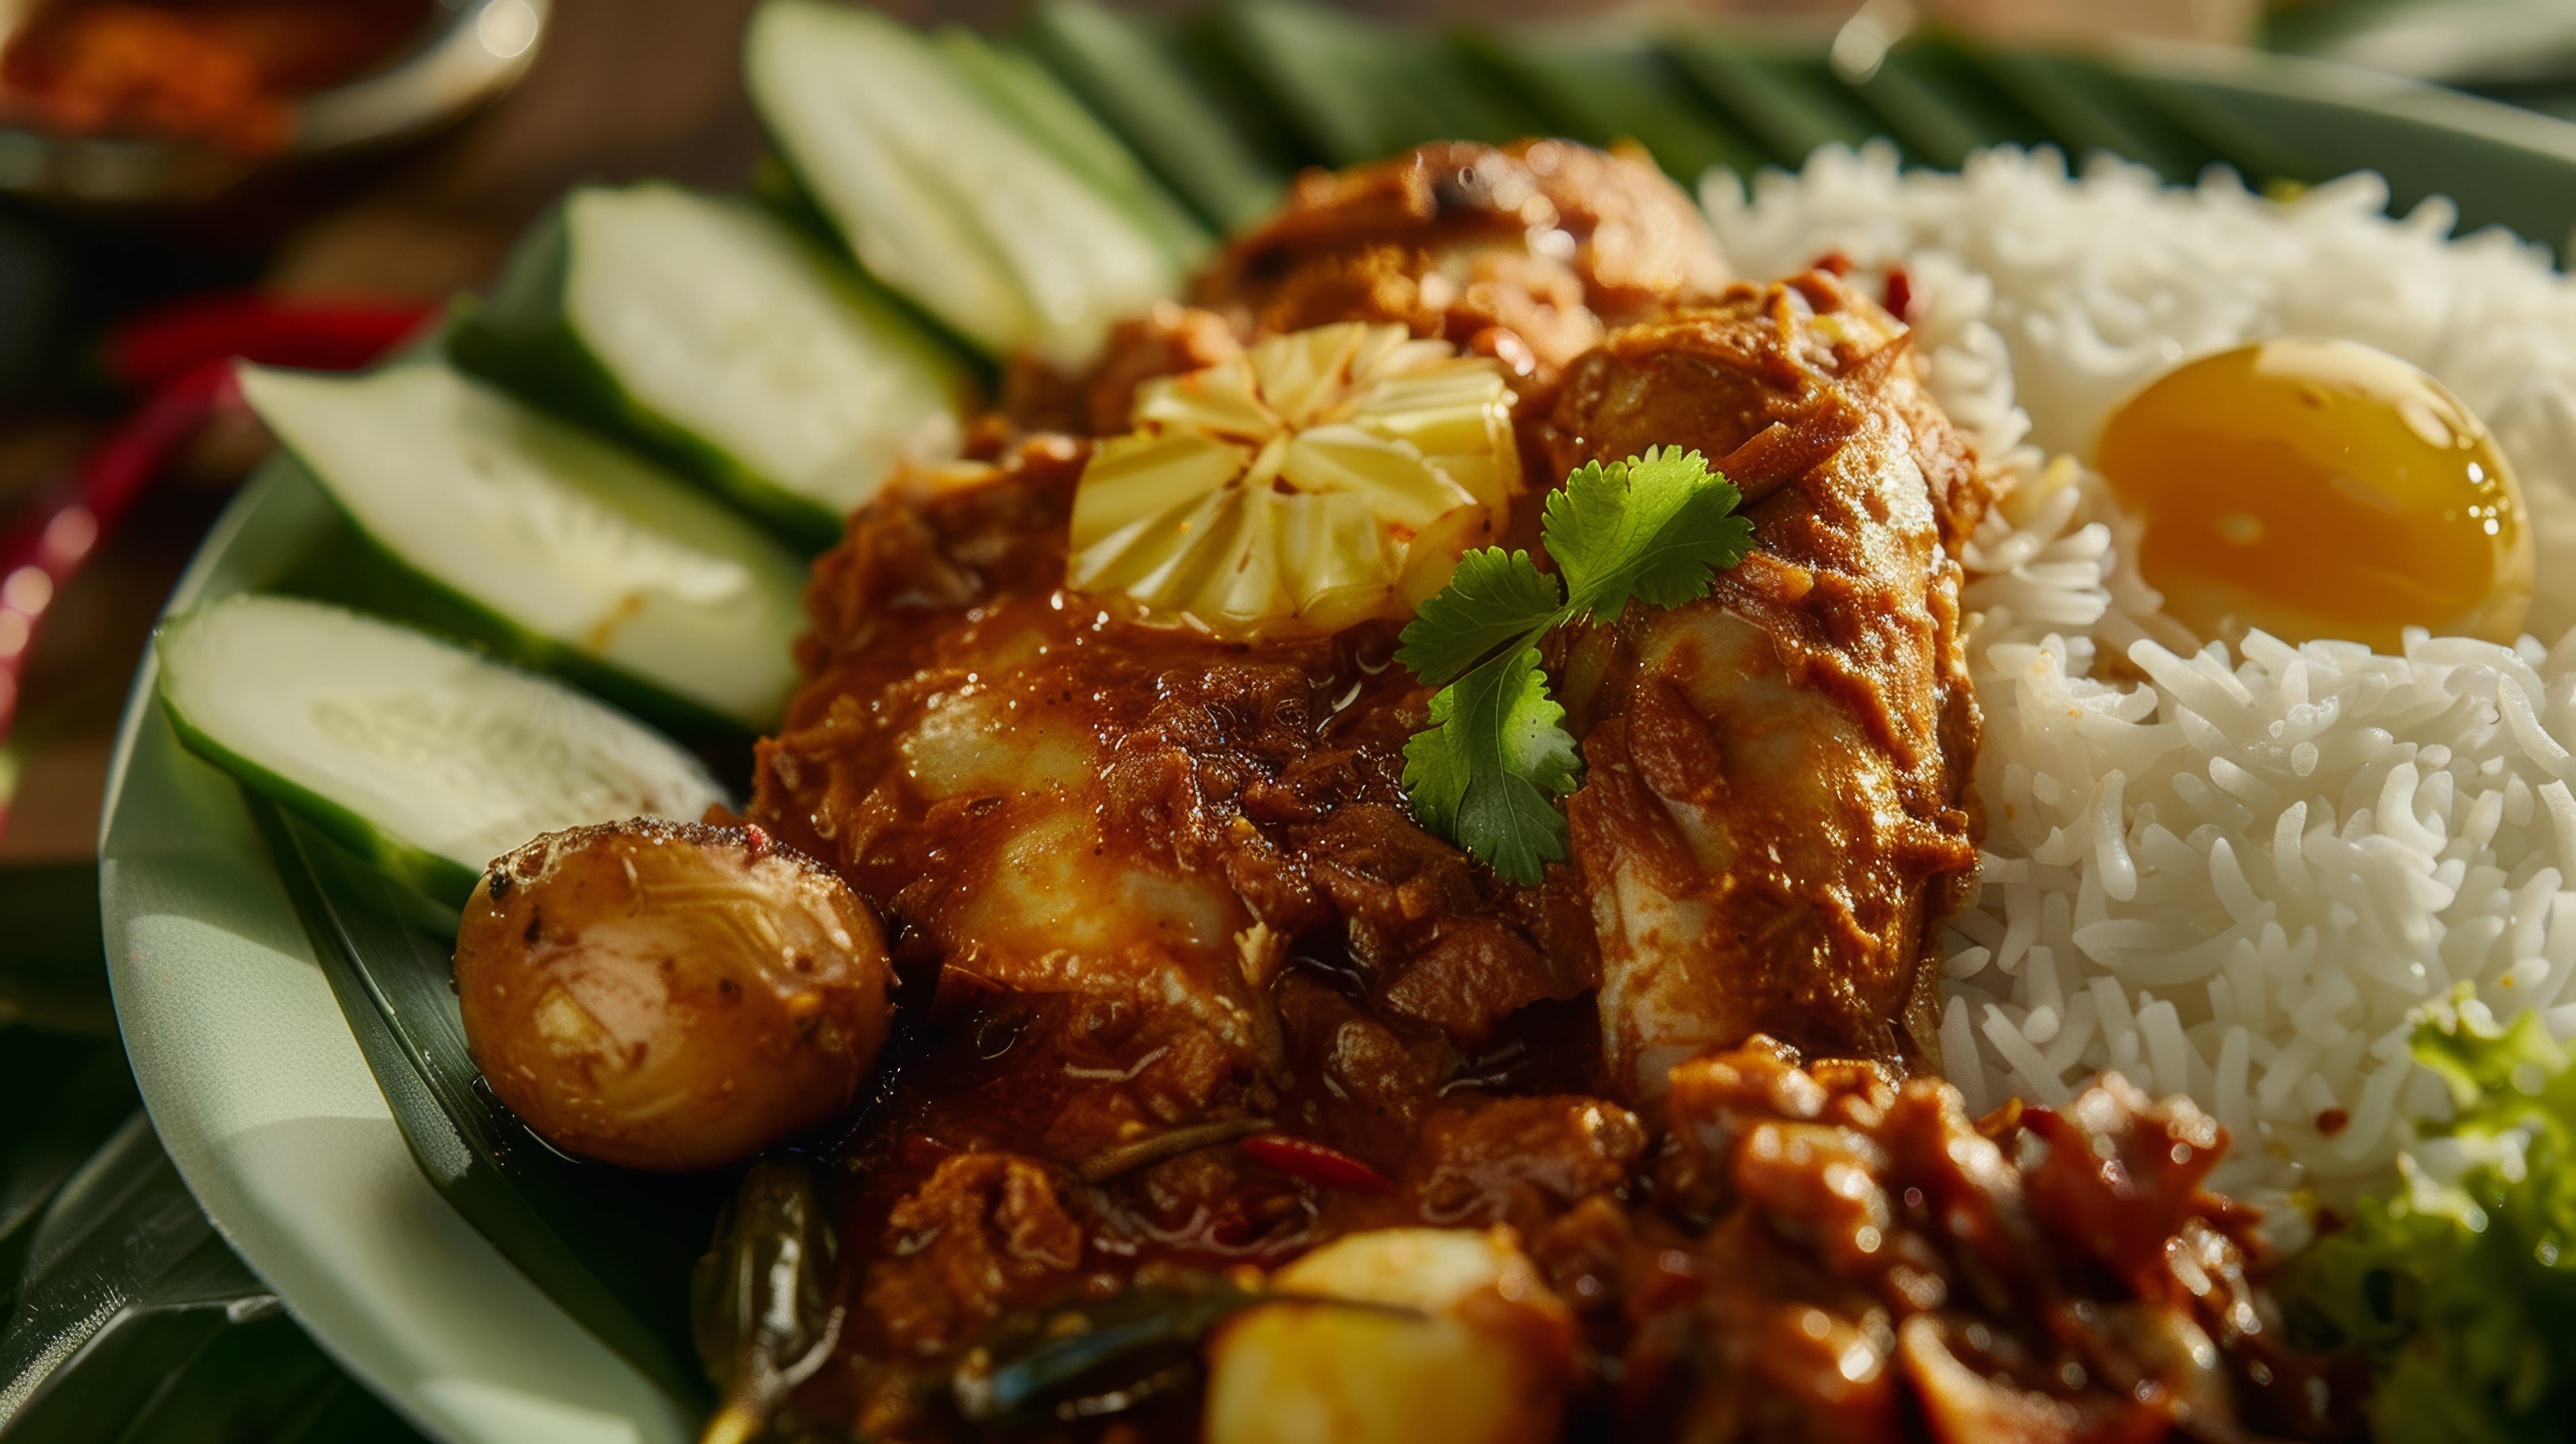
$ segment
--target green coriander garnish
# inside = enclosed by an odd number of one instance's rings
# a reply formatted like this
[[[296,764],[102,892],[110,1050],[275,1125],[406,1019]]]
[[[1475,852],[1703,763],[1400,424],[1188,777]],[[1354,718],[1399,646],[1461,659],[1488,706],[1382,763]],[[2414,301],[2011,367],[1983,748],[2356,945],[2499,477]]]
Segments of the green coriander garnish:
[[[1556,627],[1583,620],[1616,623],[1631,600],[1669,607],[1706,596],[1715,570],[1737,565],[1753,546],[1751,523],[1733,513],[1741,494],[1694,452],[1667,447],[1617,464],[1588,463],[1545,499],[1541,533],[1557,574],[1542,573],[1527,553],[1488,548],[1463,555],[1448,586],[1428,600],[1403,633],[1397,659],[1438,692],[1431,701],[1431,726],[1407,740],[1404,784],[1419,819],[1512,882],[1535,884],[1545,862],[1567,857],[1566,823],[1552,800],[1577,786],[1581,765],[1574,740],[1562,727],[1563,710],[1549,695],[1537,644]]]

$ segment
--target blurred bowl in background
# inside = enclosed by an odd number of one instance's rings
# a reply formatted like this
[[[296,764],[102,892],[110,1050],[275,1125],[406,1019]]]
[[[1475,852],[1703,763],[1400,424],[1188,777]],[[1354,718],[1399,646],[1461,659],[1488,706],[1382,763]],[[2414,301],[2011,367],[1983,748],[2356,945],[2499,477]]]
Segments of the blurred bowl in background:
[[[0,112],[0,191],[42,201],[121,210],[193,205],[212,199],[257,172],[412,138],[453,123],[518,82],[534,59],[551,10],[551,0],[430,0],[408,34],[336,68],[350,76],[307,91],[276,96],[283,123],[270,143],[244,144],[238,133],[220,138],[210,129],[203,140],[132,132],[149,127],[82,127],[99,133],[74,134],[43,124],[40,106],[22,102]],[[15,46],[32,26],[82,14],[84,0],[16,5],[0,0],[0,46]],[[99,6],[85,8],[191,17],[216,7]],[[268,42],[281,41],[272,17]]]

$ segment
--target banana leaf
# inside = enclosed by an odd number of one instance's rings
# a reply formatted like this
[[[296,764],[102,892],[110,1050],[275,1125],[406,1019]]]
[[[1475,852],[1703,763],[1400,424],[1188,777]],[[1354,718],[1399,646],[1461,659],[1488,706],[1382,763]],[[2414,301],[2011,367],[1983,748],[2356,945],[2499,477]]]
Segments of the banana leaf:
[[[2161,77],[2118,68],[2084,57],[2057,57],[2057,62],[2097,92],[2125,93],[2160,117],[2169,127],[2184,134],[2257,187],[2283,181],[2304,185],[2326,180],[2353,166],[2331,166],[2308,148],[2290,143],[2233,104],[2224,89],[2214,95],[2207,87],[2179,77]]]
[[[1914,36],[1891,48],[1867,77],[1843,77],[1852,90],[1879,115],[1904,146],[1939,168],[1957,170],[1974,150],[2002,144],[2037,146],[2056,139],[2049,130],[2008,94],[1998,90],[1975,66],[1965,45],[1938,31]]]
[[[1177,39],[1141,18],[1106,9],[1088,0],[1043,0],[1031,10],[1020,40],[1096,113],[1178,194],[1223,234],[1239,230],[1267,217],[1285,190],[1289,167],[1243,128],[1183,61]]]
[[[1689,188],[1712,166],[1749,174],[1770,158],[1755,142],[1709,107],[1659,50],[1643,37],[1606,34],[1596,28],[1468,26],[1455,36],[1462,51],[1491,73],[1495,85],[1516,90],[1541,113],[1550,132],[1603,148],[1622,139],[1642,144],[1671,178]]]
[[[402,1444],[420,1437],[323,1354],[206,1222],[153,1134],[115,1027],[98,933],[96,864],[85,861],[0,871],[0,911],[14,926],[0,950],[0,1006],[16,1016],[0,1025],[0,1094],[14,1105],[0,1115],[0,1444],[179,1444],[183,1441],[274,1441],[279,1444]]]
[[[281,1309],[277,1299],[211,1232],[164,1272],[138,1288],[50,1371],[0,1433],[7,1444],[135,1444],[205,1440],[404,1442],[420,1436],[340,1371]]]
[[[2219,152],[2253,185],[2312,184],[2365,168],[2387,179],[2392,211],[2402,214],[2434,194],[2455,202],[2461,232],[2499,224],[2557,250],[2565,263],[2576,215],[2576,136],[2565,124],[2499,103],[2360,69],[2291,58],[2188,51],[2141,43],[2126,50],[2118,67],[2102,67],[2139,97]]]
[[[1218,11],[1220,27],[1232,49],[1275,109],[1332,165],[1354,165],[1380,159],[1421,143],[1449,139],[1502,143],[1545,131],[1544,121],[1518,94],[1479,83],[1462,54],[1428,31],[1394,26],[1295,0],[1237,0]]]
[[[112,1434],[52,1428],[52,1409],[28,1411],[26,1433],[4,1435],[9,1444],[45,1444],[112,1438],[119,1444],[193,1444],[206,1439],[266,1444],[427,1444],[420,1434],[338,1367],[227,1251],[234,1282],[196,1297],[131,1308],[110,1324],[109,1338],[132,1321],[176,1329],[183,1323],[203,1332],[203,1340],[139,1398],[133,1386],[148,1373],[101,1374],[98,1395],[130,1410],[121,1430]],[[65,1378],[86,1381],[90,1371],[77,1361]]]
[[[0,900],[30,903],[35,919],[0,909],[16,926],[0,962],[0,1016],[0,1044],[0,1094],[13,1105],[0,1113],[0,1323],[16,1313],[22,1274],[54,1203],[97,1151],[140,1116],[140,1098],[114,1024],[97,926],[96,865],[86,862],[71,866],[10,869],[0,885]],[[84,942],[78,925],[84,917],[89,927]]]
[[[140,1099],[120,1043],[114,1039],[62,1034],[22,1023],[0,1026],[0,1095],[12,1099],[13,1107],[0,1118],[0,1318],[6,1318],[17,1300],[20,1272],[49,1207],[99,1147],[140,1114]]]
[[[1220,8],[1212,5],[1186,9],[1167,34],[1172,55],[1248,145],[1287,176],[1329,161],[1308,142],[1271,101],[1263,83],[1240,56]]]
[[[62,1183],[21,1244],[22,1262],[6,1327],[0,1330],[0,1414],[15,1418],[50,1381],[59,1363],[92,1338],[99,1321],[114,1316],[215,1234],[161,1149],[146,1115],[135,1109],[102,1148]]]
[[[545,1143],[492,1095],[470,1058],[450,978],[456,915],[370,865],[300,818],[253,796],[250,805],[338,1002],[419,1166],[434,1186],[532,1282],[637,1369],[690,1417],[705,1416],[712,1393],[693,1357],[687,1305],[690,1269],[706,1247],[738,1171],[683,1175],[643,1173],[570,1158]]]
[[[1964,52],[1986,81],[2036,117],[2072,162],[2095,152],[2107,152],[2152,168],[2168,184],[2190,184],[2219,154],[2091,65],[2042,51],[1996,47],[1971,47]]]
[[[1699,91],[1767,150],[1772,161],[1796,170],[1816,148],[1832,142],[1854,147],[1887,132],[1887,126],[1835,77],[1823,48],[1732,34],[1712,26],[1675,28],[1666,38],[1666,50]],[[1908,151],[1909,163],[1922,159]]]
[[[48,1205],[17,1230],[25,1267],[7,1270],[13,1286],[5,1327],[0,1327],[0,1440],[8,1444],[157,1444],[207,1440],[276,1441],[287,1444],[415,1440],[419,1436],[325,1357],[205,1221],[135,1102],[120,1052],[109,1046],[123,1089],[123,1119],[104,1144],[50,1191]],[[12,1065],[47,1052],[24,1037],[9,1040]],[[0,1178],[23,1191],[19,1170],[0,1161]],[[96,1113],[105,1098],[76,1101],[75,1112]]]

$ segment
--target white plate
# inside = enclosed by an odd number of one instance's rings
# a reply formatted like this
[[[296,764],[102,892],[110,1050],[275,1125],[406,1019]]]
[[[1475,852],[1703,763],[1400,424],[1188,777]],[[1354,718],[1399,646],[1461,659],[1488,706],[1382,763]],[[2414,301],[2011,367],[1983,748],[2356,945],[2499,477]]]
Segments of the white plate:
[[[156,700],[157,663],[148,654],[137,675],[107,787],[100,853],[106,946],[118,1015],[139,1086],[166,1149],[213,1224],[328,1352],[431,1436],[474,1443],[679,1444],[693,1433],[651,1384],[534,1287],[433,1188],[414,1161],[333,996],[235,783],[179,747]],[[254,483],[230,506],[171,597],[169,611],[270,583],[332,524],[327,502],[301,478],[279,474]]]

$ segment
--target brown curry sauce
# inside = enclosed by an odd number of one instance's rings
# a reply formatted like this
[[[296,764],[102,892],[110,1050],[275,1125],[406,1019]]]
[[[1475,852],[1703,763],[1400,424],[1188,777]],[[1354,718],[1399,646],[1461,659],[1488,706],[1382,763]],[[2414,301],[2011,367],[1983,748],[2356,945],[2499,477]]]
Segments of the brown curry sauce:
[[[1974,852],[1974,706],[1956,659],[1956,550],[1987,500],[1981,473],[1913,382],[1890,318],[1824,275],[1768,292],[1719,290],[1722,273],[1679,192],[1553,142],[1510,149],[1435,146],[1366,173],[1304,182],[1288,216],[1236,246],[1188,311],[1136,323],[1089,382],[1014,376],[1010,410],[980,426],[980,465],[914,481],[861,513],[810,584],[805,690],[759,758],[752,818],[833,867],[892,917],[906,989],[883,1092],[833,1147],[846,1322],[834,1360],[795,1396],[799,1419],[886,1440],[972,1438],[946,1383],[984,1339],[1146,1286],[1249,1279],[1343,1233],[1402,1224],[1511,1228],[1582,1330],[1566,1437],[1727,1439],[2243,1438],[2247,1427],[2325,1437],[2350,1428],[2351,1389],[2291,1360],[2247,1272],[2258,1260],[2247,1214],[2199,1187],[2224,1140],[2206,1116],[2105,1083],[2062,1114],[2029,1109],[1973,1124],[1926,1069],[1924,948]],[[1852,537],[1749,568],[1710,608],[1809,617],[1768,667],[1833,708],[1862,697],[1860,744],[1896,758],[1887,803],[1851,824],[1873,918],[1826,927],[1811,960],[1717,950],[1706,964],[1752,991],[1693,1060],[1640,1081],[1631,1040],[1604,1018],[1603,890],[1636,830],[1596,818],[1597,847],[1532,887],[1508,886],[1414,823],[1401,792],[1402,742],[1426,723],[1429,691],[1393,662],[1394,629],[1373,623],[1318,642],[1229,643],[1063,588],[1065,519],[1089,444],[1139,378],[1188,366],[1195,333],[1283,318],[1400,320],[1520,367],[1523,452],[1544,469],[1593,448],[1567,418],[1652,419],[1657,386],[1720,385],[1762,415],[1671,440],[1728,451],[1792,513],[1854,445],[1915,476],[1915,495],[1843,495]],[[1553,647],[1580,732],[1634,739],[1652,718],[1602,689],[1635,686],[1642,625]],[[1061,1434],[1133,1441],[1196,1438],[1195,1388],[1185,1368]],[[1285,1135],[1352,1160],[1335,1187],[1240,1140]],[[1712,763],[1679,795],[1650,774],[1626,808],[1711,806]],[[1797,926],[1818,895],[1795,880],[1741,906]],[[1554,193],[1576,175],[1608,176],[1646,200],[1619,208]],[[1727,880],[1667,840],[1662,875],[1677,894]],[[1867,980],[1820,1010],[1759,1000],[1840,977]],[[1726,326],[1754,337],[1750,392],[1725,371]],[[1679,381],[1620,380],[1619,366],[1700,368]],[[1604,278],[1662,276],[1659,306]],[[1764,804],[1773,829],[1802,826],[1797,808]],[[1626,331],[1581,306],[1596,293]],[[1701,330],[1657,347],[1657,326]]]

